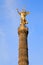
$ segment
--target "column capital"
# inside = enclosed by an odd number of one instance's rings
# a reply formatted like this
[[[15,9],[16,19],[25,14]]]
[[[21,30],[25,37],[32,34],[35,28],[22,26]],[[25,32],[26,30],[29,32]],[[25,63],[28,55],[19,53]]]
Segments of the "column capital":
[[[27,37],[28,33],[28,28],[26,26],[22,25],[20,25],[20,27],[18,29],[18,35],[22,34],[22,33],[26,35]]]

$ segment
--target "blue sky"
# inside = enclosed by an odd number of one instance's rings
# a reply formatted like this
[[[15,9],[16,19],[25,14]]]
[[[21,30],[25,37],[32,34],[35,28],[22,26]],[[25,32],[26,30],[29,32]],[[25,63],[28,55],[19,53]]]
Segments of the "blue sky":
[[[29,55],[29,64],[32,65],[43,65],[43,0],[0,0],[0,65],[18,65],[18,28],[20,24],[20,17],[16,11],[16,7],[17,8],[21,11],[22,8],[24,8],[28,11],[30,11],[30,15],[27,16],[27,21],[30,23],[27,25],[29,29],[28,40],[28,47],[29,51],[28,49]]]

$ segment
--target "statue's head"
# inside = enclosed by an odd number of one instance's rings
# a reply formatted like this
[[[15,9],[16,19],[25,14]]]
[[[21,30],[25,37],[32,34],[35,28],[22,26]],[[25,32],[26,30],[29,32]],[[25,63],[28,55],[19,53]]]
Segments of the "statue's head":
[[[26,10],[24,9],[22,9],[22,12],[26,12]]]

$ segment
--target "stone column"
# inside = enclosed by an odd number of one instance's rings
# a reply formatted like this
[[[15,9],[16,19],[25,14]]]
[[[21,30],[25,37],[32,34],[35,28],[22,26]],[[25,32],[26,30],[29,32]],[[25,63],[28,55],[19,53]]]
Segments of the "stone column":
[[[19,41],[19,51],[18,49],[19,53],[18,60],[18,65],[29,65],[28,58],[28,45],[27,40],[28,32],[28,28],[26,26],[22,25],[20,25],[20,27],[18,29]]]

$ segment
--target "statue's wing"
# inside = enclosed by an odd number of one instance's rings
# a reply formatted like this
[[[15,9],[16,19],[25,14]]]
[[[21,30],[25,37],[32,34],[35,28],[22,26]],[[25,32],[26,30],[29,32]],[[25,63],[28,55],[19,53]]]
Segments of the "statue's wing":
[[[21,15],[21,13],[17,10],[19,9],[16,9],[19,15]]]
[[[30,12],[26,12],[26,15],[30,14]]]
[[[17,11],[20,16],[21,14],[21,12]]]

